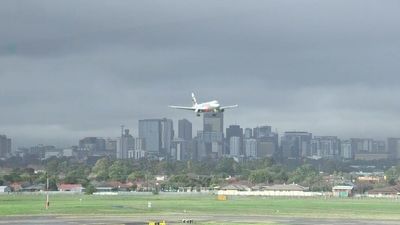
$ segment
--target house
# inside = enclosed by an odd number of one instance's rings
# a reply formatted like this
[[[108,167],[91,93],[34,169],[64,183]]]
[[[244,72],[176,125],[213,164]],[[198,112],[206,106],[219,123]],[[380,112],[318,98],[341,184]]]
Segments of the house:
[[[0,186],[0,193],[7,193],[11,192],[11,188],[8,186]]]
[[[338,197],[350,197],[352,196],[354,187],[353,186],[349,186],[342,185],[338,186],[334,186],[332,189],[333,196]]]
[[[64,192],[75,192],[79,193],[83,192],[84,189],[81,184],[60,184],[58,185],[57,186],[59,191]]]
[[[379,188],[368,191],[368,196],[373,197],[393,196],[397,196],[400,195],[400,184],[396,184],[398,185],[381,188]]]
[[[263,186],[262,189],[267,191],[284,192],[301,192],[308,191],[309,189],[308,187],[304,187],[300,185],[296,184],[274,184],[276,185],[267,186]]]
[[[221,187],[220,190],[231,191],[248,191],[252,190],[246,185],[242,184],[228,184],[228,185]]]
[[[23,192],[35,192],[44,191],[45,189],[45,185],[43,184],[39,184],[37,185],[33,185],[25,187],[20,190]]]

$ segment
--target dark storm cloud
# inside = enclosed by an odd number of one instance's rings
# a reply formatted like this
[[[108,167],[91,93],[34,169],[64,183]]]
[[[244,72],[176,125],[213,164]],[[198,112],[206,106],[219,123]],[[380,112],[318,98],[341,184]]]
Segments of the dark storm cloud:
[[[200,100],[218,99],[224,104],[240,104],[239,108],[225,114],[226,124],[237,123],[246,126],[270,124],[282,131],[289,130],[306,130],[322,135],[336,135],[344,137],[360,136],[373,137],[400,136],[399,107],[397,100],[399,95],[400,47],[399,14],[400,4],[395,1],[279,1],[1,1],[0,6],[0,102],[1,106],[0,133],[6,133],[23,143],[47,142],[74,144],[78,138],[86,135],[118,136],[120,124],[136,129],[138,119],[158,117],[180,118],[187,117],[200,129],[201,119],[193,117],[192,113],[175,111],[165,107],[170,104],[190,104],[190,92],[195,91]]]

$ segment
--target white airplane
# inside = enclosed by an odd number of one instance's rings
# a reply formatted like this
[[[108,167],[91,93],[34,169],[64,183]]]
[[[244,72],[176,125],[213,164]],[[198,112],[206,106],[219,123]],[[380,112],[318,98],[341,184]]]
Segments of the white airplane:
[[[194,93],[192,93],[192,100],[193,106],[189,107],[183,106],[170,106],[168,107],[179,109],[190,110],[195,112],[197,116],[200,116],[200,113],[208,112],[212,112],[214,113],[213,115],[215,116],[217,112],[224,112],[225,109],[238,107],[238,105],[224,106],[220,106],[220,105],[217,100],[215,100],[208,102],[198,104],[195,97]]]

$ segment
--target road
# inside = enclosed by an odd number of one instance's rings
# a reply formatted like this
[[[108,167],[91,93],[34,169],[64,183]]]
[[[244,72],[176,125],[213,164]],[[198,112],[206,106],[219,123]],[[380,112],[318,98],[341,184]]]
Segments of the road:
[[[92,225],[111,224],[118,225],[116,224],[132,225],[147,224],[148,221],[159,221],[163,220],[167,221],[167,224],[181,224],[182,217],[181,215],[173,216],[172,215],[166,216],[136,216],[132,217],[122,216],[93,216],[91,215],[87,217],[79,216],[26,216],[4,217],[0,218],[0,224],[9,224],[14,225],[18,224],[35,225],[49,225],[56,224],[85,225],[83,224]],[[263,223],[261,222],[289,225],[370,225],[395,225],[400,224],[400,221],[396,220],[347,219],[335,218],[336,219],[318,218],[303,218],[285,217],[263,216],[223,216],[225,215],[215,216],[196,216],[186,218],[188,219],[192,219],[196,222],[202,222],[211,221],[223,223],[225,224],[230,222],[235,223]]]

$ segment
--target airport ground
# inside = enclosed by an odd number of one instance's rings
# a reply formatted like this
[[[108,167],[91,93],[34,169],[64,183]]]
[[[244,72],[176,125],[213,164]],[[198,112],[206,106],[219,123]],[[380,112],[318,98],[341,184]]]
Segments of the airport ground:
[[[204,225],[227,224],[241,225],[250,224],[268,225],[273,224],[289,225],[318,224],[343,224],[350,225],[373,224],[400,224],[400,199],[357,199],[351,198],[347,199],[331,198],[274,198],[252,197],[230,197],[225,201],[217,201],[215,195],[128,195],[106,196],[84,195],[50,195],[50,209],[45,209],[45,195],[24,195],[12,194],[10,195],[0,195],[0,224],[145,224],[149,221],[158,221],[165,220],[169,224],[181,224],[182,219],[193,219],[196,224]]]

